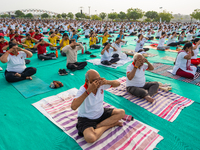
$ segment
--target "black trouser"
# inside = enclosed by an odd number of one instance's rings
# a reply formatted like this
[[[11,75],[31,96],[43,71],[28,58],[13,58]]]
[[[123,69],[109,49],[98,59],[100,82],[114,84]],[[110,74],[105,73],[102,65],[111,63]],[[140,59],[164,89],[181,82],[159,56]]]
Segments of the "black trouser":
[[[77,62],[73,63],[69,63],[67,64],[67,68],[73,71],[78,70],[80,70],[84,68],[87,64],[87,62]]]
[[[50,50],[55,50],[60,48],[60,46],[56,46],[54,47],[50,47]]]
[[[156,39],[160,39],[160,37],[156,37]]]
[[[85,38],[89,38],[89,35],[85,35]]]
[[[116,57],[110,60],[111,61],[106,60],[102,61],[101,64],[106,65],[110,65],[120,60],[118,57]]]
[[[65,53],[61,51],[60,52],[62,56],[66,56],[66,53]]]
[[[127,91],[133,95],[138,97],[143,98],[148,95],[151,96],[153,96],[158,90],[159,86],[158,82],[146,82],[144,86],[142,87],[137,87],[133,86],[127,87]]]
[[[47,60],[51,60],[53,56],[54,57],[55,57],[57,56],[53,53],[49,53],[51,54],[45,54],[47,55],[42,54],[38,54],[38,57],[41,61],[42,59]]]
[[[21,77],[18,77],[14,75],[18,72],[8,72],[6,69],[5,73],[5,77],[8,82],[17,82],[23,80],[25,80],[27,76],[28,77],[29,77],[35,74],[36,72],[36,68],[30,67],[26,68],[21,74]]]
[[[25,50],[27,50],[33,53],[37,53],[37,48],[28,48]]]
[[[149,37],[148,40],[153,40],[155,38],[153,37]]]
[[[43,32],[43,34],[48,34],[48,32]]]
[[[177,46],[181,44],[178,42],[174,42],[167,45],[168,46]]]
[[[184,44],[190,41],[179,41],[180,44]]]
[[[94,45],[96,44],[92,45],[91,44],[90,49],[100,49],[101,46],[99,45]]]
[[[112,57],[114,58],[118,58],[119,56],[119,54],[113,54]]]
[[[25,64],[29,64],[30,62],[30,60],[26,59],[25,60]]]
[[[130,33],[130,36],[133,36],[137,34],[137,32],[134,32]]]
[[[3,54],[5,53],[0,53],[0,58]]]
[[[145,52],[149,50],[149,48],[143,48],[143,50],[139,50],[138,53],[145,51]]]

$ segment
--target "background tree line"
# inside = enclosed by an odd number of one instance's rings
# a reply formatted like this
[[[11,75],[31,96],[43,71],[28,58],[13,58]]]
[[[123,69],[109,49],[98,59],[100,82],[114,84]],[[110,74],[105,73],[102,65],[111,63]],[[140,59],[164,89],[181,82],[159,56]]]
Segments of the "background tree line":
[[[39,17],[43,19],[47,18],[62,19],[72,19],[81,20],[85,19],[92,20],[98,20],[103,21],[101,20],[109,19],[113,21],[137,21],[142,18],[145,17],[146,17],[146,19],[142,21],[148,22],[152,22],[159,21],[161,17],[162,21],[169,22],[174,18],[172,14],[172,13],[165,11],[159,13],[155,11],[149,11],[145,12],[138,8],[130,8],[126,10],[128,11],[126,12],[122,12],[122,11],[118,13],[116,12],[108,13],[102,12],[99,14],[89,16],[89,15],[82,13],[82,14],[79,12],[75,14],[71,13],[73,12],[59,14],[55,15],[52,16],[46,13],[44,13],[36,17]],[[15,13],[15,17],[18,18],[34,18],[34,16],[32,13],[24,14],[22,11],[18,10]],[[200,9],[195,9],[190,15],[191,19],[193,19],[200,20]],[[5,18],[11,16],[8,14],[4,14],[0,16],[0,17]]]

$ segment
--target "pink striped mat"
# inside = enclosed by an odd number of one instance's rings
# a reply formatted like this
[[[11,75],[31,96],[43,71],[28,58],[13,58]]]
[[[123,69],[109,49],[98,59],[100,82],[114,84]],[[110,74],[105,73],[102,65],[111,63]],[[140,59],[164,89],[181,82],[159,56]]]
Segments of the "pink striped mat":
[[[77,142],[82,149],[87,150],[116,150],[114,149],[125,150],[135,149],[139,150],[154,149],[159,142],[164,138],[156,133],[159,131],[151,127],[136,120],[132,121],[122,120],[123,124],[123,127],[114,127],[105,131],[103,135],[96,142],[91,144],[86,142],[83,137],[78,136],[78,132],[76,128],[77,118],[77,111],[74,111],[70,108],[74,95],[69,94],[67,90],[66,92],[61,93],[56,96],[45,98],[38,102],[33,105],[42,113],[55,124],[61,128],[67,134]],[[104,107],[110,108],[114,108],[114,107],[104,102]]]
[[[171,92],[166,92],[162,90],[159,90],[158,93],[153,96],[154,99],[155,97],[155,101],[154,103],[150,103],[147,101],[145,99],[136,97],[127,92],[126,87],[126,77],[123,77],[117,80],[122,84],[118,87],[114,88],[110,88],[106,91],[108,91],[118,96],[121,96],[138,105],[142,107],[152,113],[158,116],[171,122],[172,122],[177,118],[181,111],[181,110],[190,105],[194,102],[193,101],[187,98],[183,97]]]

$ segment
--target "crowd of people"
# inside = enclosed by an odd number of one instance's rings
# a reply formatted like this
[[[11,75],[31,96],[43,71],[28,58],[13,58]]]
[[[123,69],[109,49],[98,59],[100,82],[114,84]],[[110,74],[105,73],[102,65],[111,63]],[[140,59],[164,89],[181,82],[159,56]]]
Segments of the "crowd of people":
[[[153,103],[154,101],[153,95],[157,93],[159,86],[158,82],[146,82],[145,75],[145,70],[154,70],[153,65],[142,55],[150,49],[144,48],[144,44],[149,41],[158,40],[157,50],[165,50],[174,47],[182,49],[178,52],[173,69],[172,74],[181,76],[187,78],[193,79],[197,70],[197,67],[200,63],[200,58],[197,58],[200,46],[200,23],[158,23],[122,22],[79,21],[47,20],[0,19],[0,59],[2,63],[7,63],[7,67],[5,71],[5,79],[9,82],[16,82],[27,79],[32,80],[31,76],[35,74],[37,69],[33,67],[26,67],[30,62],[29,58],[36,54],[39,60],[48,60],[57,59],[55,52],[59,50],[62,56],[67,58],[66,68],[74,71],[84,69],[87,65],[87,61],[81,62],[77,62],[77,51],[85,49],[84,45],[88,45],[78,39],[83,35],[88,42],[90,50],[99,49],[99,55],[101,55],[101,64],[106,65],[111,65],[117,63],[118,61],[127,59],[128,55],[122,52],[122,46],[127,44],[126,36],[132,36],[134,40],[137,36],[135,50],[136,53],[133,57],[133,62],[127,67],[126,74],[126,90],[133,95],[147,100],[148,102]],[[110,87],[116,87],[121,84],[117,81],[109,81],[101,77],[97,71],[90,69],[85,76],[85,84],[79,90],[71,106],[74,111],[78,108],[78,120],[77,127],[79,135],[83,136],[87,142],[92,143],[96,141],[103,133],[107,129],[117,125],[122,126],[119,120],[123,118],[125,114],[124,110],[118,109],[109,109],[103,108],[104,90]],[[113,39],[113,34],[117,34],[117,38]],[[52,52],[47,53],[47,46]],[[84,52],[90,54],[89,50]],[[92,57],[97,57],[93,55]]]

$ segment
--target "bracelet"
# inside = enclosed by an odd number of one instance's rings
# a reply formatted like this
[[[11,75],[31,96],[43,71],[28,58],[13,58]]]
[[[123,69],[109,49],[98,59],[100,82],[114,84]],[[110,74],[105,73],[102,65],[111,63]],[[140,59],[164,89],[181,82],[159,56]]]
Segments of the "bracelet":
[[[137,65],[136,67],[135,65],[134,68],[138,69]]]
[[[6,51],[6,52],[10,54],[10,52]]]
[[[86,91],[85,91],[88,96],[90,94]]]

